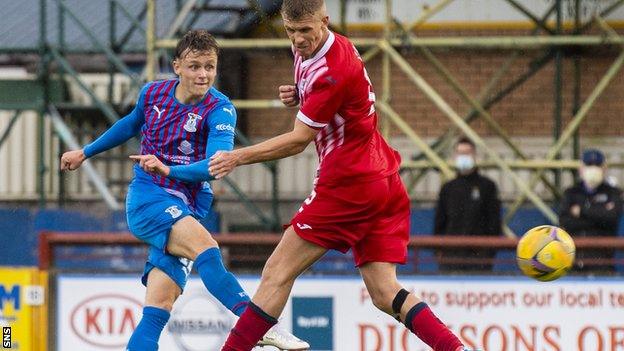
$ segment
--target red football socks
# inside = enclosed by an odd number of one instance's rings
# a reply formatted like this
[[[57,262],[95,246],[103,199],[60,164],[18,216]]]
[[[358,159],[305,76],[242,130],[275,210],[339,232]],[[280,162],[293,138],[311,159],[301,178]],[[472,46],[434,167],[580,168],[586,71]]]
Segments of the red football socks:
[[[250,351],[256,344],[266,333],[271,327],[277,323],[277,319],[268,315],[257,306],[250,302],[246,309],[243,313],[230,333],[221,351]]]
[[[420,302],[410,309],[406,316],[405,325],[418,337],[435,351],[456,351],[464,346],[457,337],[435,316],[426,303]]]

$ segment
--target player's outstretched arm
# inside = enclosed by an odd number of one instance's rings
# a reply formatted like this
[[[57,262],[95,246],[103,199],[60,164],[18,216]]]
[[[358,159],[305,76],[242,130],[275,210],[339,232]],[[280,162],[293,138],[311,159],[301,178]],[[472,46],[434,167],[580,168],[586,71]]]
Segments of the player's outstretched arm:
[[[60,167],[61,171],[69,170],[72,171],[78,169],[87,158],[84,153],[84,150],[80,149],[81,150],[74,150],[65,152],[61,157],[60,163]]]
[[[210,159],[209,170],[210,174],[216,179],[222,178],[228,174],[236,167],[240,165],[249,164],[279,159],[294,155],[303,151],[311,141],[315,138],[319,131],[306,125],[298,119],[296,119],[293,131],[278,136],[252,146],[242,148],[229,152],[218,152]]]
[[[299,103],[299,97],[296,86],[292,85],[283,85],[278,88],[279,93],[279,97],[283,104],[288,107],[296,107]]]
[[[107,130],[93,142],[85,146],[83,150],[86,158],[89,158],[95,155],[108,150],[122,144],[139,133],[141,128],[145,122],[145,115],[143,109],[145,95],[151,83],[147,83],[142,89],[140,93],[134,109],[127,115],[117,121]]]
[[[157,158],[157,156],[150,154],[145,155],[130,155],[129,158],[138,163],[141,168],[148,173],[152,173],[164,176],[168,176],[170,172],[170,168]]]
[[[168,166],[164,164],[154,155],[133,155],[129,157],[135,160],[146,171],[182,181],[192,183],[214,180],[215,178],[210,175],[208,171],[208,163],[210,158],[218,151],[229,151],[233,149],[237,116],[236,111],[233,105],[229,104],[217,108],[210,114],[210,129],[205,152],[206,158],[197,162],[186,165],[178,165]]]

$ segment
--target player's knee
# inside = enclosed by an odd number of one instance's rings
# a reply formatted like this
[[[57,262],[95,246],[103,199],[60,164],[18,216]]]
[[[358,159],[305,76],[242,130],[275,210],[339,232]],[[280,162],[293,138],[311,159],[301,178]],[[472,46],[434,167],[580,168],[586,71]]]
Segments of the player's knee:
[[[371,297],[373,302],[374,306],[381,310],[385,312],[390,310],[390,305],[389,301],[385,298],[385,296],[378,295],[374,297]]]
[[[178,240],[170,242],[168,246],[168,250],[174,255],[187,258],[191,260],[196,260],[197,256],[206,250],[213,247],[218,247],[218,243],[208,234],[202,234],[204,233],[193,236],[185,238],[185,240]]]
[[[369,294],[373,303],[375,307],[387,313],[392,313],[392,304],[393,300],[396,295],[396,291],[384,287],[380,287],[377,289],[370,289]]]
[[[154,296],[146,298],[145,306],[151,306],[159,308],[170,312],[177,297],[174,293],[170,294],[162,294],[158,296]]]
[[[209,235],[201,235],[194,244],[189,247],[190,254],[192,255],[191,260],[195,260],[198,255],[209,249],[214,247],[218,247],[218,243]]]
[[[288,285],[294,283],[295,277],[290,276],[287,271],[283,270],[275,269],[270,265],[266,265],[262,272],[262,280],[264,284],[273,286],[277,288],[282,288]]]

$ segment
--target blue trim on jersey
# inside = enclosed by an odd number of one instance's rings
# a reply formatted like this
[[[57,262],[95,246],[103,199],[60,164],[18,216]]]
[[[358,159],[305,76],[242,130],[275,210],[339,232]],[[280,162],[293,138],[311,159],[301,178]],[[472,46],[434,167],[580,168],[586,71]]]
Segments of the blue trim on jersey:
[[[116,122],[104,133],[93,142],[85,146],[83,150],[86,157],[89,158],[95,155],[108,150],[122,144],[139,133],[141,128],[145,122],[145,115],[142,107],[143,105],[145,95],[148,85],[145,85],[140,92],[136,106],[130,113]]]
[[[170,167],[170,173],[168,177],[186,182],[199,182],[215,179],[208,173],[208,166],[210,158],[218,151],[232,151],[234,144],[235,129],[237,117],[236,110],[230,102],[229,104],[222,104],[212,110],[209,115],[209,126],[210,130],[206,147],[206,159],[187,165],[178,165]]]

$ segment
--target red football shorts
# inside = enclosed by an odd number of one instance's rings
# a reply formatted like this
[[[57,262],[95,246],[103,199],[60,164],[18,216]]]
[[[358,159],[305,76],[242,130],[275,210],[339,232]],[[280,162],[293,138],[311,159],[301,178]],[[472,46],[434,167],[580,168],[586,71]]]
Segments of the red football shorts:
[[[368,182],[336,187],[316,186],[313,192],[305,201],[290,223],[297,234],[303,239],[329,249],[334,249],[344,253],[352,248],[356,267],[368,262],[384,262],[404,264],[407,258],[407,246],[409,238],[409,226],[410,202],[400,177],[397,173],[386,178]]]

